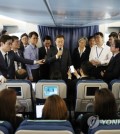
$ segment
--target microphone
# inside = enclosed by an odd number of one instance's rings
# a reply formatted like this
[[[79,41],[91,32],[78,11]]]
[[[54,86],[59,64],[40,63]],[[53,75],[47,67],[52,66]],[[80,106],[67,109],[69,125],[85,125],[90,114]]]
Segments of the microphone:
[[[63,49],[59,48],[59,52],[60,51]]]

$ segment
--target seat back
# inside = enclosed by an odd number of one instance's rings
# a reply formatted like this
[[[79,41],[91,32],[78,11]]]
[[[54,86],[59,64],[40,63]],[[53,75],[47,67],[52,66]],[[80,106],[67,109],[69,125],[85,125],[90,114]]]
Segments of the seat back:
[[[0,134],[12,134],[13,133],[13,129],[11,124],[9,122],[5,121],[0,121]]]
[[[53,94],[58,94],[61,98],[65,99],[66,97],[67,87],[66,83],[62,80],[39,80],[36,84],[36,90],[35,95],[36,93],[36,98],[42,100],[43,99],[44,100],[49,96]]]
[[[33,110],[33,102],[32,87],[31,82],[27,80],[9,80],[5,83],[1,84],[0,89],[1,90],[5,89],[6,88],[11,87],[15,89],[17,94],[17,101],[19,101],[21,105],[25,108],[24,111],[25,112],[32,112]]]
[[[65,120],[26,120],[22,122],[17,130],[15,134],[34,134],[32,133],[37,134],[73,134],[74,132],[74,131],[70,122]]]
[[[115,119],[111,120],[97,120],[94,122],[95,121],[91,121],[95,123],[92,123],[92,126],[91,124],[88,132],[88,134],[116,134],[120,133],[120,119]]]
[[[92,112],[93,103],[95,94],[95,91],[102,88],[108,88],[108,86],[104,81],[100,80],[79,80],[76,85],[76,101],[75,112]]]
[[[96,134],[120,134],[120,130],[100,130],[96,132],[94,133]]]
[[[120,80],[119,80],[115,79],[117,80],[112,80],[110,83],[110,85],[112,92],[114,95],[116,102],[118,110],[119,112],[120,110]]]
[[[46,98],[50,96],[51,95],[56,94],[58,95],[66,101],[66,105],[67,103],[66,99],[67,97],[66,93],[67,91],[67,87],[66,83],[62,80],[39,80],[36,84],[35,97],[36,95],[36,109],[35,114],[36,112],[36,118],[41,118],[42,114],[42,109],[44,105]]]
[[[21,130],[18,132],[15,133],[18,134],[74,134],[70,132],[65,130],[66,131],[62,130],[64,131],[44,131],[40,130],[42,131],[30,130]]]

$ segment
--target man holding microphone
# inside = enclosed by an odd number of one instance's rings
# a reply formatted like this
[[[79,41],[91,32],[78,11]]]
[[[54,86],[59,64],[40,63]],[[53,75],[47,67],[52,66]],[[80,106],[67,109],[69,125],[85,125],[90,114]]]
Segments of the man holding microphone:
[[[60,71],[62,75],[62,79],[65,80],[67,79],[67,75],[68,69],[71,64],[71,59],[70,54],[68,49],[64,47],[64,37],[63,35],[59,35],[56,37],[56,41],[55,39],[56,46],[51,48],[47,55],[46,63],[47,61],[50,65],[50,74],[57,70],[58,70]]]

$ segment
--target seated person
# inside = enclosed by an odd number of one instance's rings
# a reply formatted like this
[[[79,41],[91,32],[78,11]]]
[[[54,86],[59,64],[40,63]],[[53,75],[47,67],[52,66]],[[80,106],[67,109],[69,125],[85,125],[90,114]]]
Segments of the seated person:
[[[87,61],[87,62],[82,63],[80,70],[80,74],[78,74],[78,73],[74,68],[74,72],[71,74],[70,69],[68,72],[68,78],[67,85],[68,89],[67,87],[68,91],[67,94],[68,98],[71,96],[75,102],[76,95],[76,91],[75,93],[76,89],[76,85],[79,80],[86,80],[93,79],[92,74],[93,70],[94,72],[93,68],[94,68],[92,64],[91,63]],[[77,78],[73,80],[72,79],[72,74]]]
[[[94,113],[92,114],[85,114],[85,115],[81,117],[80,115],[77,120],[77,121],[79,124],[79,126],[82,132],[86,134],[88,133],[89,123],[91,122],[88,122],[88,118],[90,121],[90,117],[96,115],[100,118],[98,119],[104,119],[102,120],[109,119],[119,119],[118,115],[117,114],[117,108],[114,96],[112,92],[108,89],[104,88],[101,89],[96,91],[95,96],[94,109]]]
[[[24,69],[18,69],[18,71],[17,69],[15,73],[16,79],[27,79],[28,75],[26,70]]]
[[[52,95],[50,96],[46,99],[45,104],[43,108],[42,118],[48,120],[66,120],[68,117],[67,110],[68,112],[67,107],[64,101],[60,96],[56,95]]]
[[[0,120],[4,120],[10,122],[13,127],[14,131],[18,128],[19,124],[23,121],[23,118],[16,116],[16,108],[15,110],[16,102],[16,94],[15,90],[14,90],[11,88],[7,89],[4,89],[0,91]]]
[[[86,61],[88,62],[83,62],[81,65],[80,70],[79,74],[80,72],[80,76],[78,73],[74,68],[74,72],[71,74],[70,70],[69,68],[68,75],[68,79],[72,79],[72,74],[76,77],[77,80],[78,78],[77,82],[80,78],[81,80],[84,79],[91,79],[94,66],[93,68],[93,66],[90,62]]]

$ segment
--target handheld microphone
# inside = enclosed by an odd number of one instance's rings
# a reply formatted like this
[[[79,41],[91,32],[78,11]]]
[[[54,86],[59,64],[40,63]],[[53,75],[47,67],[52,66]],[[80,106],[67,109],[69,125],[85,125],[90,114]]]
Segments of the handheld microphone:
[[[60,51],[63,49],[59,48]]]

